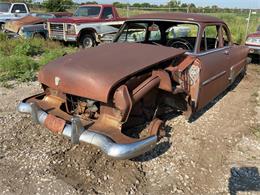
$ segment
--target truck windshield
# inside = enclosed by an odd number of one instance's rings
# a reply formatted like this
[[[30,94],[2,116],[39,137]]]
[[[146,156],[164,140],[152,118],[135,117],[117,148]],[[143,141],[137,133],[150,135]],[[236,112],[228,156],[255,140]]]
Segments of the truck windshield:
[[[0,3],[0,12],[8,12],[11,6],[11,3]]]
[[[98,6],[94,7],[96,6],[86,6],[82,7],[79,7],[76,11],[74,15],[74,16],[79,17],[95,17],[99,16],[101,8]]]

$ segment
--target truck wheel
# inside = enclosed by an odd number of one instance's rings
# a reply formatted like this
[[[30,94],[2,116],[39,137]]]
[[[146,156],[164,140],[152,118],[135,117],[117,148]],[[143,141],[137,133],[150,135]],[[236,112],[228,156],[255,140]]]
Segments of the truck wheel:
[[[0,32],[3,32],[4,30],[4,24],[2,23],[0,23]]]
[[[43,34],[39,33],[35,33],[33,36],[33,38],[44,39],[45,39],[45,36]]]
[[[88,34],[85,35],[81,38],[80,45],[82,48],[90,48],[95,46],[95,41],[93,37],[94,36],[92,36]]]

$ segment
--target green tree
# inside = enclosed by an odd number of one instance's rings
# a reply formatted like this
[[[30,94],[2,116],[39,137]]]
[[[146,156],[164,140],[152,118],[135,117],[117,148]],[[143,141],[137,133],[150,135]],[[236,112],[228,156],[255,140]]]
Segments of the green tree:
[[[81,4],[98,4],[98,2],[96,1],[88,1],[84,3]]]
[[[174,7],[172,8],[176,7],[180,7],[181,2],[177,0],[170,0],[167,5],[169,7]]]
[[[53,12],[61,12],[66,11],[66,9],[70,7],[70,6],[74,4],[72,0],[45,0],[43,3],[44,6],[48,11]]]

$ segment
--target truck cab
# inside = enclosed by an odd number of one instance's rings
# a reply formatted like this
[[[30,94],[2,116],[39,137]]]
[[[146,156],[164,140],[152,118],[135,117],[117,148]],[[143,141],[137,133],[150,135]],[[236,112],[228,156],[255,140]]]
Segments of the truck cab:
[[[84,48],[88,48],[97,45],[102,42],[102,38],[106,35],[116,34],[121,25],[124,23],[125,19],[120,17],[116,9],[113,5],[101,4],[86,4],[88,5],[83,5],[78,8],[74,13],[73,17],[67,18],[57,18],[48,20],[48,32],[51,39],[63,41],[68,42],[76,42],[80,46]]]
[[[16,19],[21,18],[28,15],[30,12],[29,7],[24,3],[0,3],[0,31],[3,30],[3,27],[6,22],[7,21]]]

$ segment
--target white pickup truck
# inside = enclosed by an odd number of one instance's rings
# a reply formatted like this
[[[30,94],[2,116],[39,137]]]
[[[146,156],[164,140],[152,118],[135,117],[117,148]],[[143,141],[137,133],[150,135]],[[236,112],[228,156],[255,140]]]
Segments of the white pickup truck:
[[[22,17],[27,16],[30,12],[29,7],[24,3],[0,3],[0,31],[4,30],[3,29],[3,27],[6,22],[7,21],[21,18]]]

